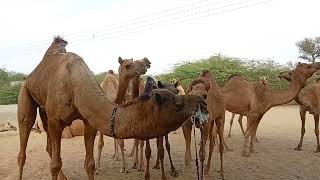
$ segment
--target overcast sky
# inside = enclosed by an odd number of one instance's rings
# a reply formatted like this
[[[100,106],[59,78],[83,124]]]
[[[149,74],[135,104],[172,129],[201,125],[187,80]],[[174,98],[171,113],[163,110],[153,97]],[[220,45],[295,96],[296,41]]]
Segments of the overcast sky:
[[[205,58],[220,52],[225,55],[250,59],[272,59],[280,63],[284,63],[290,60],[297,61],[298,54],[295,42],[306,37],[320,36],[319,6],[320,8],[320,0],[174,0],[151,1],[147,0],[92,0],[88,1],[80,0],[31,0],[27,1],[17,0],[0,0],[0,67],[19,72],[30,73],[41,60],[44,53],[51,42],[54,35],[60,35],[70,42],[66,51],[72,51],[81,56],[93,71],[97,73],[111,69],[118,70],[117,57],[140,59],[146,56],[152,62],[152,66],[148,74],[154,74],[168,71],[176,63],[183,61]]]

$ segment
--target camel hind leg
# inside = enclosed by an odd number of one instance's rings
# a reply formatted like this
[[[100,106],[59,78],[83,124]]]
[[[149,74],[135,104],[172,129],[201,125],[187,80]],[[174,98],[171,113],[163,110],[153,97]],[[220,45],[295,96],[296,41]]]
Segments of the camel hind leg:
[[[233,123],[234,117],[235,117],[235,113],[232,113],[232,116],[230,120],[230,125],[228,135],[229,139],[231,136],[231,131]]]
[[[30,133],[31,130],[35,122],[37,111],[37,105],[30,94],[30,93],[24,84],[21,88],[20,93],[18,99],[18,108],[17,112],[19,129],[20,146],[20,150],[18,155],[18,159],[17,159],[19,167],[19,180],[23,179],[22,178],[23,168],[25,163],[26,157],[26,151],[28,140]]]
[[[168,137],[169,134],[168,133],[165,137],[165,143],[167,144],[165,144],[169,159],[171,167],[171,176],[176,177],[179,175],[174,166],[173,163],[171,155],[171,151],[170,151],[171,149]]]
[[[144,163],[143,152],[144,144],[144,140],[139,140],[139,145],[140,149],[139,153],[140,151],[140,157],[139,161],[138,170],[139,172],[143,172],[144,170]],[[138,149],[137,150],[138,152]]]
[[[126,165],[124,150],[125,152],[124,147],[124,140],[122,139],[118,139],[118,144],[120,148],[121,154],[121,168],[120,173],[128,173],[127,164]]]
[[[95,165],[93,153],[94,147],[94,143],[97,131],[95,130],[97,129],[92,128],[86,120],[83,121],[85,126],[84,137],[86,153],[85,161],[84,166],[86,170],[87,174],[89,180],[94,180]]]

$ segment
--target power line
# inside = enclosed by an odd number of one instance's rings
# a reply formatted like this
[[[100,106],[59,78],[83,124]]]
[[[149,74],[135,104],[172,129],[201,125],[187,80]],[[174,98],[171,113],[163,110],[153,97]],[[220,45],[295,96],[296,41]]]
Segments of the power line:
[[[239,7],[240,6],[230,9],[229,9],[222,11],[209,14],[206,13],[215,10],[224,9],[233,6],[246,3],[247,2],[254,1],[252,0],[245,0],[247,1],[243,1],[227,5],[221,7],[217,7],[212,9],[208,9],[204,11],[200,11],[190,14],[180,17],[174,19],[178,20],[180,20],[173,23],[169,23],[168,25],[173,25],[192,20],[201,18],[220,14],[236,10],[250,7],[259,5],[260,4],[264,4],[274,0],[262,1],[252,4]],[[151,29],[153,29],[154,28],[149,26],[151,26],[158,23],[159,22],[152,22],[154,23],[144,24],[144,26],[139,26],[139,28],[133,28],[122,31],[118,31],[101,34],[104,35],[100,37],[96,35],[95,39],[101,40],[119,37],[121,37],[124,35],[133,34]],[[73,41],[71,41],[73,45],[73,46],[77,46],[81,41],[86,40],[91,38],[82,38],[80,39],[76,39]],[[200,15],[203,14],[202,16],[193,16],[196,15]],[[112,34],[117,34],[116,36],[112,36]],[[29,50],[27,54],[31,54]],[[150,27],[148,28],[143,28],[145,27]],[[186,18],[186,17],[190,17],[191,18]],[[31,53],[32,55],[32,50]]]

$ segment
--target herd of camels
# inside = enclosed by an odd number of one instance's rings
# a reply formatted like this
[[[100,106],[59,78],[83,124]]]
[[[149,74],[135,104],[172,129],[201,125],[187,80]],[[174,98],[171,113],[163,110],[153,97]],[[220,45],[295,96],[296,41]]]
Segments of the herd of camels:
[[[223,155],[225,151],[231,151],[224,139],[224,127],[226,110],[233,113],[228,136],[231,137],[231,128],[235,114],[240,114],[239,121],[244,137],[242,155],[247,157],[254,152],[254,144],[257,140],[256,135],[258,126],[263,116],[270,108],[296,100],[300,107],[300,114],[302,123],[301,132],[301,138],[296,150],[301,150],[303,138],[305,131],[305,115],[307,111],[314,115],[315,127],[315,132],[317,139],[317,147],[316,152],[320,152],[319,138],[320,88],[320,83],[306,84],[307,80],[320,68],[320,63],[298,63],[295,69],[279,73],[279,77],[291,82],[287,90],[277,91],[270,88],[266,77],[261,77],[259,82],[251,82],[238,75],[231,75],[226,81],[223,87],[219,86],[211,72],[205,69],[201,71],[198,78],[193,80],[185,92],[178,79],[163,83],[149,76],[144,84],[142,77],[151,66],[151,62],[146,58],[138,60],[118,58],[119,68],[117,74],[110,70],[101,84],[97,82],[94,75],[80,56],[74,53],[66,51],[67,41],[58,36],[54,38],[52,43],[45,53],[42,60],[26,79],[22,85],[18,99],[18,109],[17,113],[19,129],[20,149],[18,156],[19,173],[18,179],[22,179],[23,169],[26,159],[26,149],[30,133],[34,126],[38,111],[43,128],[47,136],[47,145],[46,149],[51,159],[50,170],[53,180],[67,180],[62,170],[62,163],[60,154],[61,146],[61,139],[67,126],[70,135],[80,134],[84,136],[85,148],[86,153],[84,165],[89,180],[94,180],[95,176],[99,174],[101,154],[104,144],[104,135],[114,137],[114,159],[121,160],[121,172],[127,172],[128,168],[125,159],[124,139],[135,139],[130,155],[134,157],[134,163],[132,167],[141,171],[145,171],[145,179],[150,179],[149,167],[151,154],[150,139],[156,138],[157,146],[157,153],[155,169],[161,169],[162,179],[166,179],[163,162],[164,158],[164,140],[170,163],[172,176],[178,176],[171,157],[168,134],[182,127],[186,145],[185,158],[185,165],[190,166],[192,158],[191,153],[191,132],[194,125],[190,119],[193,118],[195,127],[202,127],[200,153],[200,162],[203,166],[206,156],[206,141],[209,140],[209,154],[206,165],[203,170],[205,175],[209,173],[212,155],[215,144],[219,142],[220,164],[220,175],[224,179],[223,162]],[[98,158],[94,161],[94,142],[99,131]],[[242,116],[247,116],[247,125],[245,131],[242,125]],[[72,122],[79,121],[78,125]],[[144,160],[144,155],[146,159],[146,166]]]

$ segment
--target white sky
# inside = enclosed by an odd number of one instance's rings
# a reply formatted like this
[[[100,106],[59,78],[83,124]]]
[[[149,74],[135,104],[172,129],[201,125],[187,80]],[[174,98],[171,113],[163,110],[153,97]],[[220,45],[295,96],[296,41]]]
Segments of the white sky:
[[[64,36],[69,42],[66,51],[72,51],[82,56],[91,69],[96,73],[112,69],[117,70],[118,65],[117,60],[118,56],[137,59],[147,57],[152,62],[152,66],[148,74],[154,74],[168,71],[174,64],[186,60],[205,58],[220,52],[225,55],[252,59],[272,59],[283,64],[290,60],[297,61],[298,53],[295,42],[306,37],[320,36],[319,6],[320,8],[320,0],[183,0],[163,0],[159,1],[141,0],[112,0],[107,1],[101,0],[31,0],[27,1],[17,0],[0,0],[0,66],[10,70],[27,73],[31,72],[41,60],[44,53],[51,42],[53,36],[58,34]],[[263,2],[255,6],[243,7]]]

